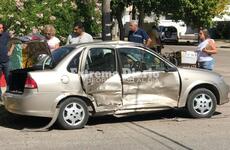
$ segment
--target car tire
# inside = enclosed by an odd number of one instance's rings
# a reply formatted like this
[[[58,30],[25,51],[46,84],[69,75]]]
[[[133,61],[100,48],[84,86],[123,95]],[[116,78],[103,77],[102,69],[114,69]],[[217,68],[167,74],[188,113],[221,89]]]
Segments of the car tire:
[[[78,98],[68,98],[62,102],[59,106],[60,106],[60,111],[57,120],[57,122],[60,128],[65,129],[80,129],[84,127],[87,122],[89,117],[89,113],[88,108],[85,102]]]
[[[212,116],[216,109],[217,101],[215,95],[209,90],[204,88],[200,88],[195,90],[190,93],[187,102],[187,109],[192,118],[208,118]]]

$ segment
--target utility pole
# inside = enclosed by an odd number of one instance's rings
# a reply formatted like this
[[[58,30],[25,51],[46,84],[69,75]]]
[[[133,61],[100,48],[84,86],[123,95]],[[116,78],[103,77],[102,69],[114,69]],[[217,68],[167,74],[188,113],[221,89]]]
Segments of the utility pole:
[[[111,14],[110,5],[111,0],[103,0],[102,9],[102,39],[103,41],[107,41],[112,40],[111,27],[112,23],[111,25],[111,17],[110,12]]]

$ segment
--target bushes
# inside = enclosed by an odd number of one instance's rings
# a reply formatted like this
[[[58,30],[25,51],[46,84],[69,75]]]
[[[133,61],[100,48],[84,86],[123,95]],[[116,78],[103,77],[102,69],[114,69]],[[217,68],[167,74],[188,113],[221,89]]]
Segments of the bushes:
[[[215,25],[216,23],[215,27],[210,29],[210,33],[212,38],[217,39],[230,39],[230,21],[222,21],[220,22],[216,22]]]
[[[57,37],[59,37],[62,42],[65,42],[66,38],[71,31],[72,33],[72,26],[74,22],[78,19],[82,20],[82,13],[78,13],[81,11],[81,7],[79,7],[75,4],[80,0],[22,0],[2,0],[0,4],[0,20],[4,20],[9,28],[10,32],[17,35],[25,35],[31,33],[33,28],[37,28],[40,32],[43,28],[45,24],[53,24],[57,31]],[[90,22],[94,25],[90,31],[98,33],[101,32],[97,30],[99,24],[92,22],[96,22],[96,19]],[[91,5],[90,3],[85,5]],[[91,13],[93,15],[93,9]]]

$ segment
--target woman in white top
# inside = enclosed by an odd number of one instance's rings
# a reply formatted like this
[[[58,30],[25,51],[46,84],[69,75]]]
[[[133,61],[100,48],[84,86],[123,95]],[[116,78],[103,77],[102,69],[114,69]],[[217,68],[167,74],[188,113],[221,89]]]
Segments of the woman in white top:
[[[44,28],[43,32],[47,40],[48,45],[51,51],[51,52],[60,47],[60,40],[55,36],[56,32],[56,31],[53,25],[46,25]]]
[[[213,70],[214,64],[214,57],[213,59],[212,54],[216,54],[217,52],[216,45],[214,40],[209,38],[208,30],[206,29],[202,29],[204,30],[200,30],[199,35],[199,37],[201,41],[196,50],[196,51],[198,55],[198,67],[204,69]]]

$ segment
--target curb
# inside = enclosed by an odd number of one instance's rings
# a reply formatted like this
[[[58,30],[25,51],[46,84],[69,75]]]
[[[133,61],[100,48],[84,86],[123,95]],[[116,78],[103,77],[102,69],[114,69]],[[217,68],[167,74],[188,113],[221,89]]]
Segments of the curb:
[[[221,46],[218,48],[230,48],[230,46]]]

